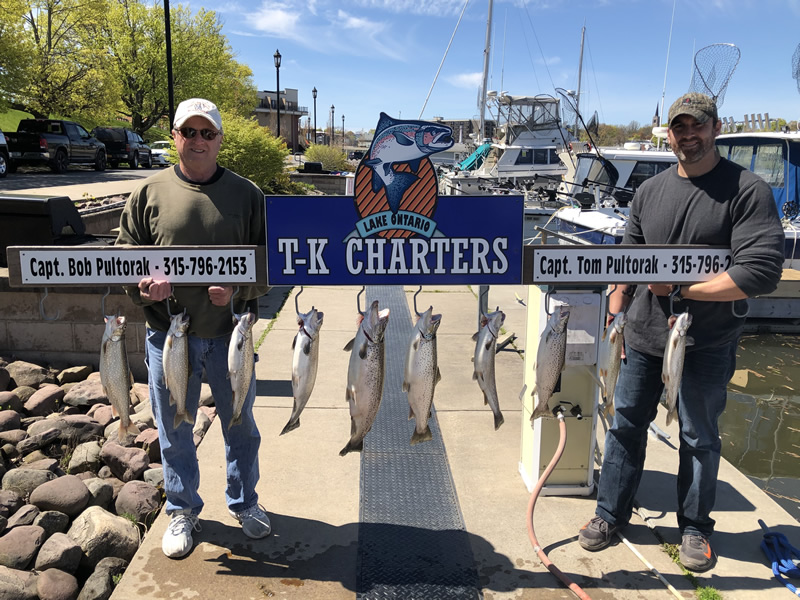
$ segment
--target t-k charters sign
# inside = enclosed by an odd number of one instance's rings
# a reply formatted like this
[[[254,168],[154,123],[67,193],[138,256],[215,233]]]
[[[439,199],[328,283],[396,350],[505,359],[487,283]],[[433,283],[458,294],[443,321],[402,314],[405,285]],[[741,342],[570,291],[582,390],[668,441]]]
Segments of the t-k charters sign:
[[[452,129],[436,123],[395,120],[382,113],[369,151],[356,170],[354,196],[275,196],[266,198],[268,283],[274,285],[459,284],[519,284],[522,277],[522,235],[523,201],[522,196],[438,196],[437,176],[429,155],[453,146]]]

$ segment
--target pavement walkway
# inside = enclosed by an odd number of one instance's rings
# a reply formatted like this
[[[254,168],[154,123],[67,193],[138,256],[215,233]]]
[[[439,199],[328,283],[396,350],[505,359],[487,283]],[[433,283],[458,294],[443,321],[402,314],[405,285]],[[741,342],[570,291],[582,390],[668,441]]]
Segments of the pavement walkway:
[[[215,420],[198,450],[201,472],[201,494],[206,502],[194,550],[181,560],[170,560],[161,553],[160,541],[169,519],[164,512],[155,520],[111,599],[257,599],[270,598],[350,600],[356,598],[434,598],[414,595],[415,584],[435,585],[423,569],[411,573],[402,566],[366,578],[358,541],[370,525],[360,522],[364,474],[361,454],[338,455],[350,435],[350,417],[344,394],[349,354],[341,350],[356,331],[356,287],[307,287],[298,301],[303,312],[313,305],[325,313],[321,336],[320,365],[315,388],[298,429],[282,436],[278,435],[291,414],[291,343],[296,330],[294,295],[299,289],[274,288],[263,299],[257,335],[260,339],[255,415],[262,435],[260,499],[272,518],[273,534],[264,540],[249,540],[228,513],[224,501],[225,471],[220,425]],[[526,290],[521,286],[492,286],[488,303],[506,311],[505,334],[516,333],[517,340],[496,355],[497,383],[506,424],[494,431],[491,413],[471,376],[478,298],[468,286],[425,288],[416,301],[421,309],[432,304],[443,316],[438,338],[442,380],[436,390],[435,412],[465,533],[466,547],[442,551],[442,558],[462,551],[471,552],[477,585],[470,595],[440,597],[482,597],[488,600],[574,598],[539,561],[526,533],[526,510],[531,496],[520,475],[521,431],[531,425],[518,400],[524,369]],[[537,501],[534,519],[537,537],[552,561],[593,599],[695,598],[694,585],[662,549],[662,542],[680,543],[675,516],[677,453],[672,443],[649,439],[646,468],[636,503],[643,507],[623,533],[629,544],[619,542],[598,553],[587,553],[577,543],[577,530],[594,514],[594,497],[543,496]],[[717,531],[711,540],[720,558],[715,569],[696,578],[698,585],[715,587],[725,599],[771,599],[789,596],[774,579],[759,546],[762,536],[757,519],[786,534],[797,546],[800,532],[797,521],[723,459],[716,506]],[[401,547],[407,530],[390,528],[379,552],[415,552]],[[418,484],[385,500],[389,509],[397,503],[413,503],[417,489],[431,484],[421,476]],[[441,543],[449,532],[425,532],[430,543]],[[667,428],[660,410],[658,424],[676,440],[677,425]],[[380,584],[383,595],[375,596],[368,582]],[[405,289],[409,307],[416,288]],[[404,360],[401,356],[389,355],[386,362]]]

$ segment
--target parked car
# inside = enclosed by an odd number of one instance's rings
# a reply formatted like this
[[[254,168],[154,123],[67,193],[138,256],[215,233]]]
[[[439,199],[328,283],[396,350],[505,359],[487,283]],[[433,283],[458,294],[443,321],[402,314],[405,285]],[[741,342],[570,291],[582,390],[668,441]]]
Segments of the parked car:
[[[348,158],[351,160],[361,160],[364,156],[366,151],[360,150],[349,151]]]
[[[168,154],[169,154],[171,145],[169,141],[155,141],[150,144],[152,159],[152,164],[157,166],[164,167],[169,166]]]
[[[137,169],[140,163],[144,168],[150,169],[152,165],[151,150],[138,133],[124,127],[95,127],[91,133],[106,145],[109,165],[113,168],[117,168],[120,163],[127,163],[130,169]]]
[[[9,169],[9,159],[8,148],[6,140],[2,130],[0,130],[0,178],[5,177]]]
[[[103,143],[91,135],[79,124],[71,121],[50,119],[24,119],[19,122],[17,132],[5,134],[10,158],[9,169],[12,173],[20,164],[47,165],[56,173],[64,173],[70,164],[93,164],[96,171],[103,171],[106,167],[106,149]]]

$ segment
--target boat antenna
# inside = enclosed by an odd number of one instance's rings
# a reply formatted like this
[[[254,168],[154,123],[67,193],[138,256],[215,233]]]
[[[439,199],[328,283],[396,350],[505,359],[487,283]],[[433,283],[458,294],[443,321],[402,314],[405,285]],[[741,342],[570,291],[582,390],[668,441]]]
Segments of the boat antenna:
[[[663,119],[664,111],[664,107],[666,88],[668,68],[672,34],[675,13],[676,3],[677,0],[673,0],[673,8],[668,39],[667,55],[666,59],[664,81],[663,85],[660,112]],[[657,142],[660,148],[661,139],[660,137]],[[660,126],[660,123],[653,125],[656,126]]]
[[[436,73],[429,91],[426,97],[422,108],[419,115],[418,119],[421,120],[425,109],[441,70],[454,38],[469,2],[469,0],[465,0],[465,2],[456,25]]]
[[[718,43],[701,48],[695,55],[693,76],[689,91],[702,93],[711,97],[719,110],[723,103],[726,89],[737,66],[741,55],[740,50],[732,43]]]
[[[487,97],[488,75],[490,61],[493,5],[493,0],[489,0],[488,5],[488,12],[485,44],[484,53],[484,62],[482,78],[482,84],[480,100],[480,119],[478,132],[479,138],[475,142],[479,144],[485,136],[485,114]]]

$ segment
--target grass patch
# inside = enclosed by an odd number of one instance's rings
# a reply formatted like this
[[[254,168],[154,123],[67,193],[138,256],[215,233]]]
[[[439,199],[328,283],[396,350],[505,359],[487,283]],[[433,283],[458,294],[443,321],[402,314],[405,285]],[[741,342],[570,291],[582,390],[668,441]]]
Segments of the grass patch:
[[[16,132],[20,120],[30,118],[34,118],[32,114],[13,109],[6,112],[0,112],[0,130],[7,133],[10,132]]]
[[[719,591],[712,587],[702,587],[694,574],[686,569],[680,562],[679,555],[681,547],[677,544],[662,543],[662,548],[667,555],[671,558],[673,562],[679,565],[685,576],[693,586],[698,600],[723,600],[723,596]]]
[[[270,332],[278,318],[287,300],[293,289],[293,287],[289,287],[285,292],[279,308],[276,311],[273,317],[255,344],[254,349],[257,354],[268,333]]]

